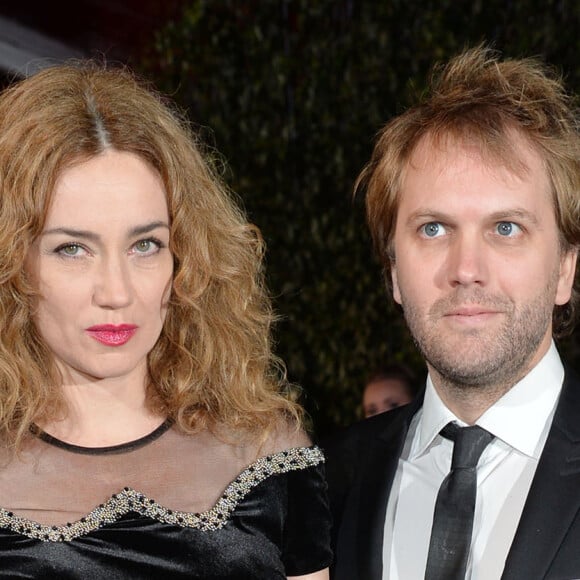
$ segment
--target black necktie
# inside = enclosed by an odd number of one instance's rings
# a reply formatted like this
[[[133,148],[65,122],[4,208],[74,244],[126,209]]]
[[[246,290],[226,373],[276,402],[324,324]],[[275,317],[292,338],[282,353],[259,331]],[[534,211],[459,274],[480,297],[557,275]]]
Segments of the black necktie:
[[[425,580],[464,580],[471,541],[475,504],[477,477],[476,466],[483,451],[495,436],[478,426],[460,428],[455,423],[450,423],[440,431],[443,436],[454,441],[451,470],[442,483],[438,493],[435,508],[425,576]]]

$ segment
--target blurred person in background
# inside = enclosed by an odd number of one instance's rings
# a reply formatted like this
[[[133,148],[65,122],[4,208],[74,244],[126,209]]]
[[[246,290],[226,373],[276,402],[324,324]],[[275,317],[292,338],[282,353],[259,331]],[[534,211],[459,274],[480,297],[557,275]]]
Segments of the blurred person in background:
[[[363,391],[362,404],[364,417],[367,418],[410,403],[413,399],[417,391],[416,380],[412,372],[404,365],[397,363],[392,363],[380,367],[370,374],[365,384]]]

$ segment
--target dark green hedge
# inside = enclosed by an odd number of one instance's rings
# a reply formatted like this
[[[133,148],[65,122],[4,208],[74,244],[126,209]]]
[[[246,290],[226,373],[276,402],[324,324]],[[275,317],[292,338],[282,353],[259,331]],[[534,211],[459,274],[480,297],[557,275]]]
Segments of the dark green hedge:
[[[580,86],[580,6],[579,2],[524,0],[443,0],[438,2],[421,0],[362,1],[348,0],[194,0],[186,3],[181,19],[163,28],[142,69],[163,90],[172,94],[227,161],[225,179],[242,199],[251,218],[262,230],[268,246],[267,269],[269,283],[281,321],[276,330],[277,350],[286,361],[290,378],[305,387],[306,403],[320,434],[356,419],[361,386],[367,372],[383,360],[404,360],[422,374],[423,366],[398,312],[385,293],[380,270],[373,257],[359,202],[351,201],[352,183],[369,155],[375,133],[388,118],[402,109],[422,87],[429,67],[436,60],[448,58],[466,46],[488,41],[511,56],[540,55],[562,69],[572,87]],[[579,350],[570,340],[564,348],[573,355]]]

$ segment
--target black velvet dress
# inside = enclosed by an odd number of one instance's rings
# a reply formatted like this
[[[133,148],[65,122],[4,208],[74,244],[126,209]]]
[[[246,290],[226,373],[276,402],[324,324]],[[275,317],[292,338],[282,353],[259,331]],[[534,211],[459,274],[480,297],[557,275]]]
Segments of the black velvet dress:
[[[328,509],[321,451],[300,434],[279,433],[260,446],[236,444],[206,432],[193,436],[182,435],[167,422],[145,438],[119,446],[95,449],[72,446],[40,433],[17,458],[4,461],[0,470],[0,578],[117,579],[278,579],[315,572],[330,565]]]

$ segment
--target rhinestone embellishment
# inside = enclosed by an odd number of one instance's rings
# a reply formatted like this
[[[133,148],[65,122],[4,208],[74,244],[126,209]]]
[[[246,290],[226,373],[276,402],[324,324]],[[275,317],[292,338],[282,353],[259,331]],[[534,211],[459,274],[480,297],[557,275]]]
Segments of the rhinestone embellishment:
[[[181,512],[168,509],[140,492],[128,487],[113,495],[104,503],[98,506],[86,516],[74,522],[58,526],[46,526],[25,518],[20,517],[0,507],[0,526],[33,539],[54,542],[70,541],[114,522],[131,511],[164,523],[206,531],[217,530],[225,526],[229,518],[241,500],[260,483],[271,476],[308,468],[324,462],[324,457],[320,448],[314,446],[294,448],[260,458],[243,471],[231,482],[215,505],[210,510],[200,513]]]

